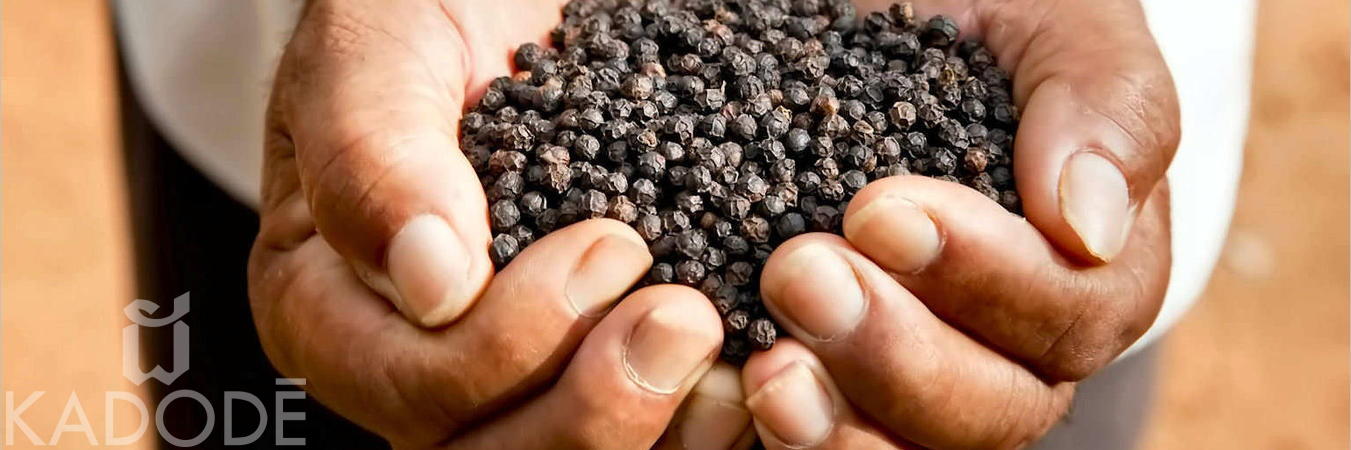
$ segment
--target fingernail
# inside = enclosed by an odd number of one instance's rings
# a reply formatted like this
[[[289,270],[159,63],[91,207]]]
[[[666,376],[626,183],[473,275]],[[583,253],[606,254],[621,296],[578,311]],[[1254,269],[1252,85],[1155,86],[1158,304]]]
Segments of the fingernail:
[[[834,250],[824,244],[812,242],[793,249],[784,258],[781,263],[767,267],[763,281],[767,300],[792,323],[817,340],[829,341],[852,330],[861,319],[865,306],[864,294],[851,264]]]
[[[749,411],[742,407],[744,397],[738,371],[725,363],[718,363],[702,377],[687,400],[683,415],[676,427],[683,448],[690,450],[731,448],[749,426],[751,418]]]
[[[853,214],[845,218],[844,228],[845,236],[860,249],[866,249],[867,254],[882,265],[895,272],[909,273],[921,270],[938,257],[941,249],[942,240],[938,229],[931,216],[918,205],[907,199],[888,194],[875,199]]]
[[[444,220],[437,216],[428,214],[416,217],[407,222],[390,242],[386,263],[390,279],[398,295],[393,301],[406,316],[423,326],[430,327],[444,325],[459,315],[469,302],[460,291],[465,288],[469,264],[469,254],[457,235]]]
[[[1118,167],[1103,156],[1087,151],[1082,151],[1071,156],[1062,172],[1059,188],[1062,215],[1089,252],[1095,257],[1104,262],[1110,261],[1122,248],[1125,242],[1130,220],[1130,202],[1127,182]]]
[[[702,329],[696,324],[690,321],[681,306],[673,303],[659,306],[648,313],[631,331],[624,351],[623,358],[627,373],[634,383],[656,393],[665,394],[673,393],[710,359],[719,340],[719,333],[711,329]]]
[[[581,316],[594,317],[603,312],[616,301],[636,282],[647,272],[652,257],[646,247],[633,239],[616,234],[602,236],[586,251],[571,272],[565,286],[565,296],[575,311]]]
[[[808,367],[799,361],[788,366],[768,381],[747,400],[747,405],[758,424],[764,427],[778,440],[788,446],[809,446],[822,442],[830,433],[834,420],[834,406],[824,387]]]

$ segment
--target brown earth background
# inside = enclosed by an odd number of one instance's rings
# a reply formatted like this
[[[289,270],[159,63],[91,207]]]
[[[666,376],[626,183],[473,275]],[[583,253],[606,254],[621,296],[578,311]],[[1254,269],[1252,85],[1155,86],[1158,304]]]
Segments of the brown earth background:
[[[1252,111],[1240,197],[1226,248],[1203,299],[1165,342],[1160,384],[1145,449],[1348,449],[1348,366],[1348,82],[1348,4],[1337,0],[1263,0],[1258,13]],[[120,307],[133,296],[128,222],[117,122],[114,52],[105,0],[10,0],[0,5],[0,196],[0,381],[17,403],[34,391],[48,391],[23,417],[46,441],[72,391],[82,399],[90,422],[103,439],[103,392],[134,389],[120,375]],[[79,448],[86,440],[72,432],[61,439],[60,448]],[[135,414],[125,405],[114,414]]]

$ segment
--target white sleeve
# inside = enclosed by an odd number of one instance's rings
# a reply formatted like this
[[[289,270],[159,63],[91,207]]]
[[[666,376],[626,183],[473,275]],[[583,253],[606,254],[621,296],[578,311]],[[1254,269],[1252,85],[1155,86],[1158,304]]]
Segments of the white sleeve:
[[[158,129],[187,161],[235,198],[251,206],[257,206],[260,178],[264,111],[276,62],[299,13],[302,1],[277,0],[113,0],[123,61],[135,96]]]
[[[1222,247],[1233,211],[1241,168],[1249,105],[1255,5],[1253,0],[1145,0],[1144,4],[1150,25],[1174,77],[1181,105],[1182,136],[1176,157],[1168,172],[1172,193],[1172,218],[1173,264],[1170,283],[1162,310],[1154,325],[1127,353],[1131,353],[1154,342],[1174,325],[1194,303],[1203,290]]]

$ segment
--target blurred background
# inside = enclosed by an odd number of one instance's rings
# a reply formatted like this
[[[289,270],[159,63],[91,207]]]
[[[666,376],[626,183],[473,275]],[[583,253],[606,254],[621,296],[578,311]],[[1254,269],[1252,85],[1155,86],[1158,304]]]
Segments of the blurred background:
[[[1348,286],[1348,130],[1349,112],[1348,4],[1337,0],[1263,0],[1258,11],[1250,127],[1238,204],[1223,256],[1201,301],[1165,341],[1160,381],[1145,449],[1245,448],[1272,449],[1347,448],[1349,435]],[[103,392],[135,390],[121,375],[119,329],[126,324],[120,310],[134,295],[129,223],[119,132],[115,58],[107,2],[92,0],[50,0],[38,2],[4,2],[0,7],[0,192],[0,381],[17,405],[29,392],[48,391],[55,397],[35,403],[22,417],[42,435],[55,428],[70,391],[82,398],[90,424],[101,433],[104,421]],[[60,448],[88,445],[80,434],[64,436]],[[111,414],[137,414],[130,405],[119,405]]]

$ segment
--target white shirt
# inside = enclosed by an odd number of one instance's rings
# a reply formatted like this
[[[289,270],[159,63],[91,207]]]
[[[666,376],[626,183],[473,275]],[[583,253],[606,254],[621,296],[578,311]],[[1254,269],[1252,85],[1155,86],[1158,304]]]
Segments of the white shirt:
[[[263,116],[273,71],[303,3],[297,0],[114,0],[120,40],[135,95],[165,137],[185,158],[234,197],[256,207],[260,183]],[[1235,201],[1248,115],[1254,0],[1143,0],[1148,20],[1175,79],[1181,105],[1183,137],[1169,174],[1172,189],[1173,267],[1163,309],[1152,328],[1132,348],[1132,352],[1155,340],[1177,322],[1205,287],[1224,240]]]

